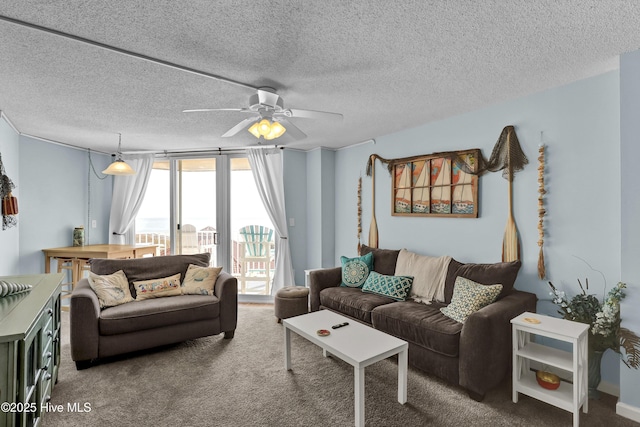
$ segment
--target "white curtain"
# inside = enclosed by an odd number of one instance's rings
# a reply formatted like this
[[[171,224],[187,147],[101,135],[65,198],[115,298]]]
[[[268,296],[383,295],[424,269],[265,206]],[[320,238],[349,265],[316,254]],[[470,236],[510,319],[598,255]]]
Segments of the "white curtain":
[[[135,231],[133,226],[137,214],[143,201],[147,186],[154,162],[154,155],[147,155],[139,156],[123,159],[136,171],[136,175],[114,175],[111,207],[109,225],[109,243],[116,244],[135,244]]]
[[[277,238],[276,243],[276,256],[275,271],[272,289],[272,294],[283,287],[295,285],[288,234],[285,206],[283,175],[283,158],[281,150],[276,149],[251,148],[247,150],[249,160],[258,191],[271,221],[274,226]]]

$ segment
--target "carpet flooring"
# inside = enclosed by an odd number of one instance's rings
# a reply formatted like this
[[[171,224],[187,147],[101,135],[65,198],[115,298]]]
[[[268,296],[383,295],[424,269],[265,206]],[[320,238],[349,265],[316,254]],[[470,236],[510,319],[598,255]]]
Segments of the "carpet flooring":
[[[239,309],[238,329],[233,340],[223,340],[222,335],[194,340],[153,350],[110,359],[87,370],[77,371],[70,357],[68,313],[63,312],[62,358],[59,379],[52,393],[51,407],[63,408],[62,412],[48,412],[43,416],[41,427],[136,426],[271,426],[277,427],[324,426],[351,426],[354,422],[353,391],[353,371],[351,366],[334,358],[323,358],[321,349],[292,333],[292,372],[284,369],[283,346],[283,327],[275,322],[272,306],[242,304]],[[512,403],[509,381],[487,394],[483,402],[472,401],[464,391],[410,367],[408,379],[408,401],[404,406],[397,403],[397,364],[392,358],[366,368],[365,420],[367,426],[563,426],[573,425],[570,413],[521,395],[517,404]],[[636,423],[615,414],[616,397],[604,395],[600,400],[589,400],[589,414],[580,413],[580,426],[640,426]]]

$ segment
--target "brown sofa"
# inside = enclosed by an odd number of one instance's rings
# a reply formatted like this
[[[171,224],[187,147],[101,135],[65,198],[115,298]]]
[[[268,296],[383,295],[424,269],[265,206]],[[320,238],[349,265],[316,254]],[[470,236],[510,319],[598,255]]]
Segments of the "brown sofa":
[[[72,359],[76,362],[77,369],[87,368],[97,359],[221,333],[228,339],[233,338],[237,322],[237,279],[226,272],[220,272],[214,286],[214,295],[181,295],[128,302],[117,306],[100,309],[99,301],[86,278],[79,281],[72,294],[70,301],[70,334]],[[189,264],[205,267],[209,265],[210,254],[163,256],[123,260],[109,259],[94,259],[90,261],[91,271],[100,275],[108,275],[122,269],[128,279],[132,297],[137,296],[132,282],[166,277],[179,273],[184,277]]]
[[[412,366],[443,379],[450,383],[462,386],[474,400],[482,400],[486,392],[501,383],[510,370],[511,360],[511,319],[526,311],[536,312],[537,298],[535,294],[512,289],[520,267],[520,262],[488,264],[464,264],[452,259],[448,267],[445,285],[445,303],[433,302],[429,305],[408,300],[399,302],[383,296],[363,292],[358,288],[340,287],[342,276],[340,267],[310,271],[310,298],[311,310],[329,309],[370,325],[377,329],[408,341],[409,345],[409,361]],[[462,324],[444,315],[439,309],[451,303],[455,281],[458,275],[482,284],[503,284],[503,291],[495,302],[475,312]],[[364,246],[361,255],[372,251],[374,255],[373,270],[381,274],[393,275],[399,251],[369,248]]]

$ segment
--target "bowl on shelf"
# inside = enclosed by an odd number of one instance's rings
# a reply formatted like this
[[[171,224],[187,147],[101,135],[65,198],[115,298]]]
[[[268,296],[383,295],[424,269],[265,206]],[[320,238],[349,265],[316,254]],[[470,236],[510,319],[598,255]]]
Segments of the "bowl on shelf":
[[[544,388],[549,390],[553,390],[557,389],[560,385],[560,379],[558,375],[549,372],[538,370],[536,373],[536,379],[539,385]]]

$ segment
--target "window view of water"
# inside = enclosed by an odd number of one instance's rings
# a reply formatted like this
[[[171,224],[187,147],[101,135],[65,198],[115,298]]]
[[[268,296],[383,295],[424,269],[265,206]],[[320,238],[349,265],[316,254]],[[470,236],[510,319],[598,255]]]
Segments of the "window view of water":
[[[193,171],[195,172],[183,172],[182,200],[183,224],[193,224],[197,231],[209,227],[216,228],[216,211],[215,174],[211,172]],[[230,196],[231,216],[231,234],[234,239],[239,238],[239,228],[248,225],[261,225],[273,228],[271,222],[261,201],[250,169],[232,171]],[[143,203],[138,213],[135,224],[136,233],[164,233],[169,234],[170,226],[169,214],[170,210],[169,183],[169,170],[153,169]]]
[[[221,195],[216,195],[215,159],[196,159],[182,162],[180,205],[178,209],[182,214],[181,233],[176,235],[177,248],[171,249],[170,228],[170,174],[167,162],[156,162],[150,178],[144,200],[135,221],[136,243],[157,244],[158,255],[168,255],[172,253],[211,253],[211,264],[216,265],[218,246],[224,244],[230,249],[231,274],[237,277],[241,294],[269,294],[275,268],[275,238],[272,225],[260,198],[247,159],[232,159],[231,167],[229,200],[231,241],[215,243],[214,237],[217,230],[216,217],[216,203],[223,203]],[[243,234],[239,231],[247,226]],[[247,229],[251,230],[248,237]]]

